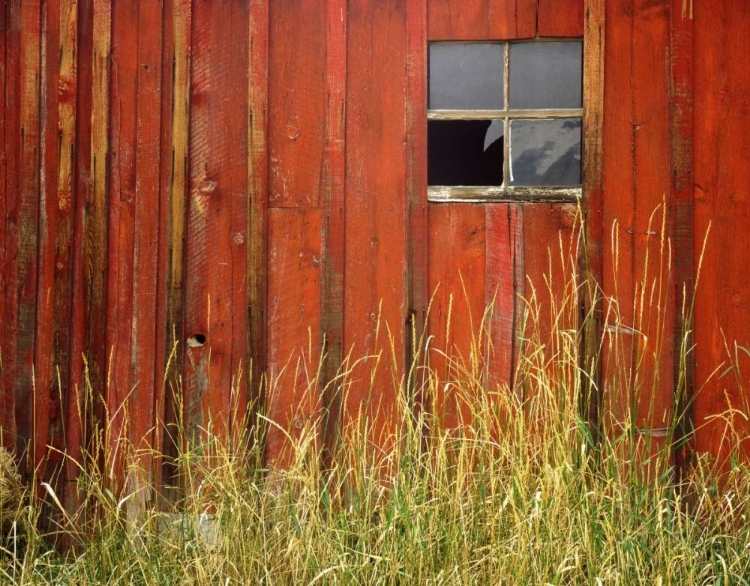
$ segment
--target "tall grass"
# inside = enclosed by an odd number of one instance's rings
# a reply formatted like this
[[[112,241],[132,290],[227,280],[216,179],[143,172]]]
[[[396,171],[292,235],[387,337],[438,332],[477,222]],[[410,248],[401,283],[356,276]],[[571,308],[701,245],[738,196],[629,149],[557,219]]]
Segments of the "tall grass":
[[[1,545],[0,581],[17,583],[122,584],[234,583],[301,584],[746,584],[750,583],[750,531],[746,507],[750,493],[750,470],[736,457],[717,486],[716,469],[708,459],[697,458],[687,475],[674,474],[675,433],[684,401],[676,400],[663,431],[650,446],[651,435],[638,433],[642,417],[628,409],[597,427],[581,415],[592,374],[580,353],[585,346],[578,313],[586,286],[570,270],[571,282],[537,284],[524,302],[515,373],[511,381],[495,380],[490,372],[492,308],[487,309],[469,350],[445,349],[436,368],[429,355],[418,355],[409,373],[391,373],[400,400],[393,410],[389,452],[378,451],[367,421],[346,421],[331,454],[322,457],[319,422],[311,421],[298,436],[288,436],[293,456],[286,471],[265,469],[262,440],[272,423],[261,417],[247,437],[221,438],[204,429],[200,439],[181,437],[175,464],[184,491],[174,506],[140,506],[134,514],[127,506],[138,498],[126,488],[114,493],[100,454],[88,454],[78,485],[82,509],[58,514],[58,535],[73,545],[62,555],[38,529],[42,495],[55,504],[54,491],[29,495]],[[618,357],[624,330],[636,373],[612,387],[632,398],[642,391],[639,381],[652,379],[661,352],[628,331],[616,314],[594,345],[605,356]],[[335,384],[345,389],[352,370],[366,362],[378,368],[378,359],[348,357]],[[451,404],[462,414],[457,424],[447,427],[436,406]],[[563,245],[551,255],[551,262],[573,263]],[[415,348],[430,348],[433,341],[414,331]],[[635,315],[643,316],[656,298],[640,300]],[[136,469],[144,459],[131,451],[126,458]],[[618,312],[615,300],[604,300],[609,312]],[[319,392],[317,377],[311,377],[309,392]],[[680,350],[685,357],[691,348],[687,341]]]

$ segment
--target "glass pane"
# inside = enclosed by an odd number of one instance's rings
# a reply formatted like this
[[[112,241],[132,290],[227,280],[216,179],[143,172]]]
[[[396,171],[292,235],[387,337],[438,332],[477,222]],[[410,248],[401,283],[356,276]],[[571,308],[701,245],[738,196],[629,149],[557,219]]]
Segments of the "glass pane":
[[[581,182],[581,119],[560,119],[554,120],[545,119],[541,120],[511,120],[510,135],[511,185],[554,186],[579,186]]]
[[[504,45],[500,43],[430,43],[429,48],[429,109],[504,109]]]
[[[516,109],[545,109],[578,108],[582,107],[582,43],[578,41],[553,41],[541,42],[511,43],[510,48],[510,107]]]
[[[504,129],[502,120],[463,120],[453,121],[431,120],[428,124],[428,184],[438,186],[501,186],[503,181]]]

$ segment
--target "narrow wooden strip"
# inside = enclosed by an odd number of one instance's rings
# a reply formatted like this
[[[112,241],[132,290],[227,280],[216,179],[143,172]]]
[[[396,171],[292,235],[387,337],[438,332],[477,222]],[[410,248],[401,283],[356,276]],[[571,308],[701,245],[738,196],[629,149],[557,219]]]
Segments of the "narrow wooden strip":
[[[674,336],[674,379],[678,395],[676,403],[680,412],[679,443],[689,438],[693,430],[693,421],[695,353],[686,351],[693,346],[691,309],[694,297],[695,278],[693,195],[693,20],[683,9],[684,2],[673,0],[670,12],[671,104],[671,158],[674,171],[672,181],[673,228],[675,251],[675,303],[676,313]],[[682,473],[686,473],[692,459],[693,441],[676,450],[677,463]]]
[[[391,84],[394,71],[404,72],[406,65],[406,18],[405,3],[394,0],[374,3],[363,0],[349,2],[347,46],[346,211],[345,313],[344,352],[352,351],[355,358],[373,357],[359,364],[352,374],[343,409],[349,422],[362,417],[370,420],[372,441],[388,452],[389,441],[396,429],[396,399],[403,375],[407,290],[406,278],[407,250],[406,156],[403,139],[406,133],[406,100],[404,84]]]
[[[485,206],[466,204],[457,204],[449,206],[429,206],[429,284],[433,297],[429,319],[429,330],[431,337],[429,360],[430,367],[439,379],[436,396],[430,398],[429,407],[447,430],[471,424],[477,397],[465,393],[482,385],[484,363],[483,320],[485,310],[486,240]]]
[[[423,408],[425,400],[426,374],[421,368],[425,363],[426,321],[430,297],[428,268],[429,260],[428,244],[429,236],[429,219],[427,199],[427,125],[425,121],[427,112],[427,0],[420,0],[407,4],[407,119],[407,191],[409,230],[408,236],[409,304],[410,319],[409,324],[411,331],[406,331],[408,364],[412,371],[409,390],[410,407],[414,410],[414,417]]]
[[[56,312],[58,303],[57,292],[59,281],[64,278],[64,271],[57,271],[57,245],[58,225],[62,222],[73,204],[64,198],[58,203],[59,170],[66,176],[61,180],[67,182],[70,175],[70,159],[64,170],[58,168],[58,161],[64,157],[59,149],[60,141],[58,134],[61,124],[57,93],[59,76],[57,53],[60,49],[60,3],[56,0],[43,4],[41,11],[40,64],[40,135],[39,154],[40,158],[38,234],[37,251],[38,256],[35,336],[34,377],[34,403],[32,451],[35,469],[40,479],[59,487],[53,477],[54,461],[48,461],[48,446],[56,443],[57,450],[61,447],[53,435],[60,421],[55,421],[61,407],[60,400],[67,386],[61,387],[57,382],[61,379],[52,374],[62,366],[57,362],[57,340],[60,329],[66,330],[68,315],[63,311],[61,316]],[[62,376],[68,375],[63,366]],[[62,260],[66,260],[64,250]]]
[[[269,11],[268,0],[252,0],[250,8],[250,29],[249,59],[250,72],[248,93],[249,107],[248,152],[248,188],[250,195],[247,218],[248,241],[247,252],[247,282],[246,286],[248,321],[248,404],[257,406],[262,395],[262,374],[266,366],[266,285],[267,241],[266,214],[268,191],[268,151],[267,147],[268,115],[268,73]]]
[[[323,176],[321,172],[325,152],[326,68],[326,11],[319,0],[300,0],[296,2],[270,4],[269,58],[270,62],[268,85],[269,117],[268,145],[270,158],[269,193],[269,205],[273,207],[315,207],[322,204],[321,185]]]
[[[325,338],[325,357],[322,373],[324,419],[323,424],[324,444],[324,462],[330,464],[327,460],[334,450],[341,404],[341,383],[335,378],[340,371],[343,358],[345,234],[344,230],[346,163],[345,139],[346,125],[346,57],[347,35],[346,0],[327,0],[327,13],[326,79],[328,98],[326,105],[326,155],[324,169],[325,215],[324,227],[325,235],[325,247],[322,310],[323,314],[322,325]]]
[[[446,202],[503,202],[507,203],[516,202],[576,202],[581,198],[582,188],[544,187],[476,187],[463,186],[455,187],[430,186],[427,191],[428,200],[435,203]]]
[[[71,335],[69,365],[69,389],[64,412],[65,451],[68,456],[63,462],[65,466],[65,479],[64,502],[66,510],[74,514],[82,508],[83,500],[75,484],[81,473],[79,465],[84,463],[83,455],[93,436],[93,396],[87,387],[86,354],[89,325],[86,320],[86,294],[85,265],[86,235],[89,204],[93,198],[92,163],[93,51],[93,0],[79,0],[76,56],[77,88],[76,96],[75,161],[75,200],[72,253],[72,308],[70,329]]]
[[[582,395],[582,413],[585,419],[591,423],[591,429],[595,431],[599,428],[599,410],[601,399],[601,360],[602,308],[600,292],[603,281],[602,259],[604,242],[603,219],[604,139],[605,30],[604,26],[605,12],[604,0],[586,0],[584,44],[584,74],[583,101],[585,111],[583,121],[583,148],[582,167],[583,181],[584,245],[581,249],[582,257],[580,261],[582,279],[586,284],[583,292],[584,316],[583,368],[588,375]]]
[[[537,34],[541,37],[581,37],[584,33],[584,6],[585,0],[538,0],[538,30]]]
[[[137,98],[138,52],[134,48],[138,46],[138,4],[114,2],[112,6],[110,119],[111,123],[111,171],[108,202],[107,321],[108,383],[106,391],[108,451],[106,465],[116,487],[121,487],[124,474],[122,459],[129,447],[128,423],[132,378],[131,374],[134,276],[133,272],[135,229],[137,127]]]
[[[131,489],[138,493],[129,503],[130,510],[140,512],[144,510],[146,501],[150,500],[154,469],[154,431],[156,423],[156,401],[160,394],[157,388],[155,365],[163,354],[156,349],[156,331],[162,324],[157,323],[157,272],[160,249],[160,188],[161,110],[156,106],[161,103],[161,73],[163,13],[161,0],[140,0],[138,17],[136,130],[135,177],[136,196],[134,204],[133,281],[139,285],[133,289],[132,335],[130,349],[131,371],[129,404],[129,441],[138,452],[137,460],[140,470],[131,472]]]
[[[271,469],[287,468],[294,462],[296,446],[303,440],[318,443],[322,403],[320,395],[319,373],[322,345],[321,283],[323,264],[323,210],[310,208],[292,209],[270,209],[268,226],[269,244],[268,280],[269,312],[268,366],[269,386],[265,413],[273,423],[268,430],[265,459]]]
[[[43,460],[44,444],[34,440],[36,433],[46,434],[44,421],[34,419],[34,408],[44,409],[49,393],[42,388],[36,397],[33,393],[33,370],[35,355],[36,314],[38,287],[38,231],[41,161],[40,151],[41,33],[41,8],[38,0],[20,3],[20,84],[17,107],[20,112],[19,126],[15,130],[19,135],[19,166],[16,217],[17,243],[14,248],[15,264],[10,276],[16,290],[13,301],[17,308],[14,335],[16,339],[15,355],[8,359],[15,361],[16,370],[14,376],[16,426],[18,435],[16,444],[18,453],[30,457],[22,459],[22,470],[28,475]],[[35,429],[36,423],[44,429]]]
[[[506,385],[512,389],[516,355],[516,296],[515,277],[516,265],[524,260],[516,258],[516,243],[520,239],[518,215],[518,206],[511,204],[486,205],[486,266],[485,305],[492,311],[488,325],[487,373],[486,384],[488,390],[493,392]]]
[[[430,110],[427,114],[428,120],[485,120],[506,118],[517,119],[538,119],[555,118],[576,117],[580,118],[583,114],[583,109],[542,109],[534,110],[506,109],[504,110]]]

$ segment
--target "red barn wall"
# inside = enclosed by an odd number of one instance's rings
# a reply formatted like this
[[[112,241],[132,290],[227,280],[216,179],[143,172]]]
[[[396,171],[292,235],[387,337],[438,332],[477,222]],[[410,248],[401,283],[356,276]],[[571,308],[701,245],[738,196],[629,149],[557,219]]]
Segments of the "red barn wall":
[[[604,422],[615,430],[633,407],[641,435],[658,439],[671,418],[678,372],[675,356],[688,324],[681,318],[702,261],[694,312],[695,366],[688,379],[699,450],[724,454],[726,423],[710,418],[728,407],[744,407],[747,397],[741,376],[710,376],[737,344],[744,347],[750,286],[743,273],[745,234],[750,79],[739,56],[750,13],[742,0],[697,5],[681,0],[525,0],[512,3],[495,0],[250,0],[212,1],[8,0],[1,11],[0,135],[2,321],[0,399],[2,442],[24,456],[26,472],[37,467],[47,479],[61,463],[58,448],[76,456],[106,418],[111,449],[124,437],[136,447],[169,448],[157,423],[177,418],[172,383],[181,377],[190,432],[197,437],[210,419],[218,433],[237,433],[238,414],[262,404],[267,415],[294,434],[311,425],[323,444],[363,413],[374,422],[373,440],[382,444],[395,428],[394,412],[413,348],[412,331],[428,326],[434,348],[467,356],[486,305],[493,300],[492,344],[481,350],[491,384],[512,381],[520,296],[542,290],[551,250],[578,255],[574,208],[563,204],[428,204],[426,196],[426,59],[429,40],[586,37],[590,70],[587,110],[585,208],[587,219],[586,267],[618,303],[603,303],[599,324],[607,336],[602,363]],[[282,466],[288,457],[284,432],[272,429],[265,449],[270,463]],[[435,398],[449,424],[466,418],[467,407],[447,395]],[[446,318],[451,305],[464,322],[448,331]],[[342,366],[352,368],[342,384],[328,385]],[[161,468],[145,460],[150,479],[158,481]],[[76,468],[68,465],[59,478],[75,481]],[[447,368],[436,351],[430,359],[439,372]],[[94,403],[86,402],[85,380],[94,388]],[[575,268],[572,262],[555,277],[560,281]]]

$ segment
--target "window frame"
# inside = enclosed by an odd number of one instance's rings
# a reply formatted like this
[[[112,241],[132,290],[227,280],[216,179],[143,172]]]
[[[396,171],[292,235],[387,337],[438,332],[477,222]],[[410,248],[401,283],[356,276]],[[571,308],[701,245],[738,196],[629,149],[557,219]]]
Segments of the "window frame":
[[[515,186],[509,184],[510,172],[510,122],[515,119],[569,119],[573,118],[581,120],[581,181],[584,182],[584,168],[585,120],[584,116],[585,96],[584,88],[585,64],[585,45],[583,37],[562,38],[554,37],[546,37],[520,40],[444,41],[429,41],[427,55],[429,59],[429,46],[435,44],[464,44],[475,43],[503,45],[504,60],[503,65],[504,86],[503,109],[464,110],[458,109],[429,109],[430,84],[428,75],[427,84],[427,121],[438,120],[447,121],[470,120],[503,120],[503,129],[504,133],[503,182],[502,186],[451,186],[427,185],[427,200],[432,203],[457,202],[474,202],[478,203],[495,202],[519,203],[528,202],[545,202],[554,203],[577,202],[583,198],[583,185],[573,187],[565,186]],[[510,50],[512,44],[550,42],[572,42],[580,42],[582,54],[581,68],[582,84],[581,92],[582,108],[545,109],[514,109],[510,107]]]

